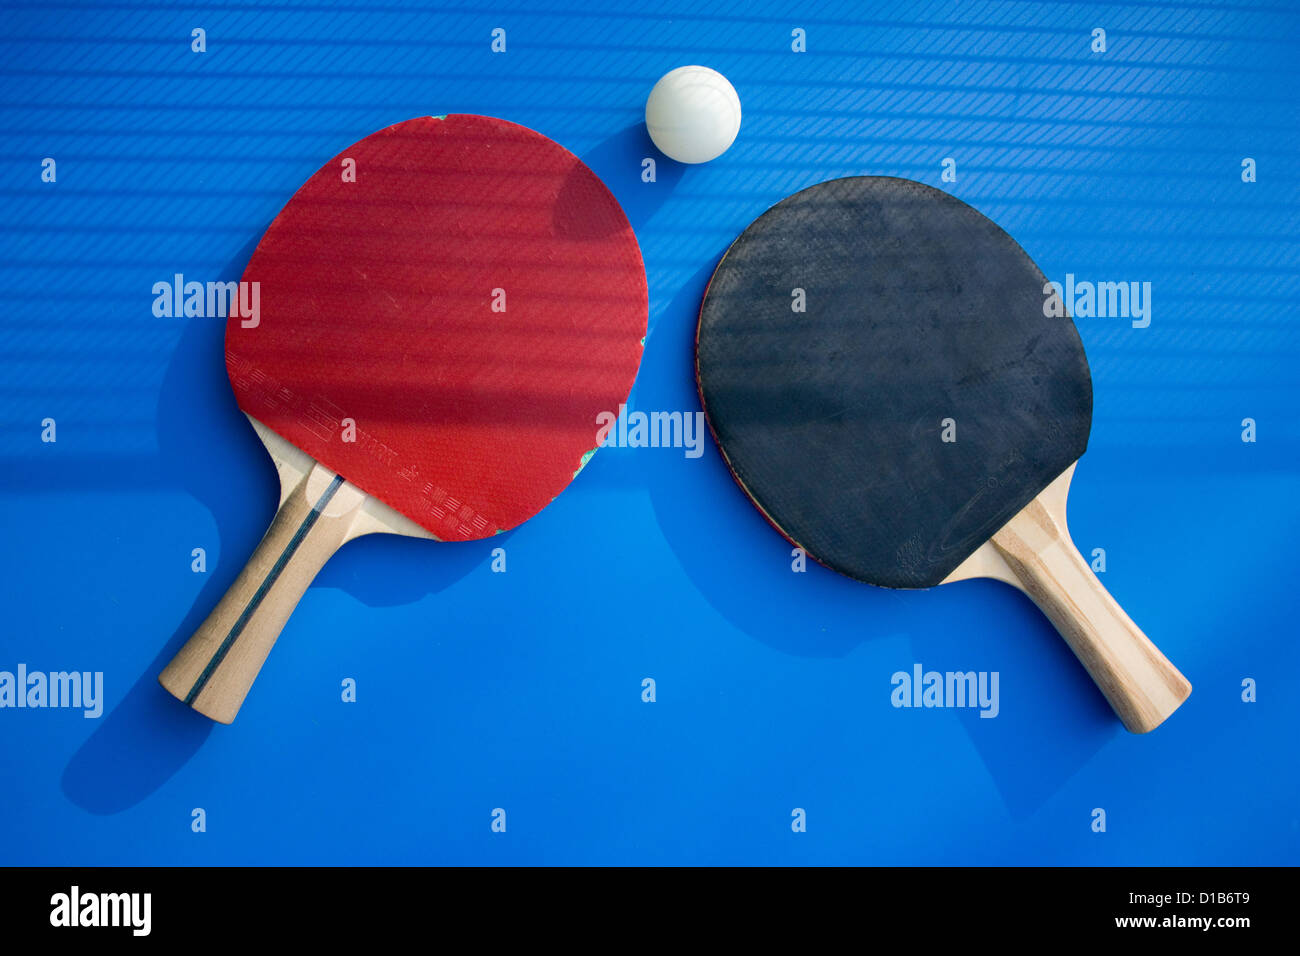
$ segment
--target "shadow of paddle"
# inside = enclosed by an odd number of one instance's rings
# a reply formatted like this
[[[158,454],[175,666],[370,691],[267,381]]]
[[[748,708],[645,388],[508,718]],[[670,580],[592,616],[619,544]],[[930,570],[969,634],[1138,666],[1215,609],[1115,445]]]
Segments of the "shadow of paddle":
[[[806,574],[791,573],[791,545],[769,525],[733,478],[710,434],[705,437],[702,457],[690,461],[674,455],[644,455],[638,459],[661,530],[681,566],[701,595],[739,630],[783,653],[804,658],[845,658],[867,640],[909,634],[910,657],[892,665],[906,672],[917,661],[928,671],[998,670],[1002,711],[996,719],[980,718],[977,708],[954,710],[1012,818],[1023,819],[1034,813],[1122,729],[1095,686],[1051,624],[1026,597],[999,581],[972,581],[918,591],[877,588],[847,578],[809,561]],[[694,376],[694,341],[699,304],[714,268],[712,262],[686,281],[656,326],[647,347],[639,406],[697,411],[700,407]],[[889,694],[888,673],[862,675],[871,682],[880,677],[880,694]]]
[[[227,381],[224,364],[224,320],[215,318],[188,318],[161,385],[157,415],[160,485],[182,488],[209,509],[222,536],[222,557],[256,545],[278,497],[274,467],[237,407]],[[71,758],[62,778],[62,790],[73,803],[94,814],[112,814],[131,808],[159,788],[194,755],[213,729],[213,722],[178,702],[157,683],[157,675],[180,646],[199,625],[240,571],[237,559],[220,560],[207,576],[190,610],[122,700]],[[215,278],[221,281],[237,280],[257,243],[251,240]],[[267,515],[247,507],[247,502],[266,502]]]
[[[220,535],[220,558],[211,569],[190,609],[122,700],[71,758],[62,777],[62,790],[73,803],[94,814],[112,814],[131,808],[163,785],[198,751],[215,724],[177,701],[157,683],[158,674],[210,612],[240,572],[270,523],[280,493],[275,467],[234,399],[226,374],[224,358],[225,320],[214,318],[190,318],[180,338],[160,390],[157,417],[159,485],[182,489],[207,508]],[[341,588],[369,607],[409,604],[452,584],[482,562],[499,540],[448,544],[379,533],[349,543],[328,563],[312,586]],[[238,280],[256,245],[253,239],[214,278],[223,281]]]
[[[1112,738],[1125,733],[1106,701],[1055,628],[1027,597],[1000,581],[976,580],[940,586],[923,594],[931,622],[915,630],[911,642],[913,658],[928,670],[996,670],[999,675],[1000,712],[995,719],[981,718],[977,709],[963,708],[954,711],[1013,819],[1023,820],[1037,811]],[[970,607],[979,607],[979,624],[971,622]]]

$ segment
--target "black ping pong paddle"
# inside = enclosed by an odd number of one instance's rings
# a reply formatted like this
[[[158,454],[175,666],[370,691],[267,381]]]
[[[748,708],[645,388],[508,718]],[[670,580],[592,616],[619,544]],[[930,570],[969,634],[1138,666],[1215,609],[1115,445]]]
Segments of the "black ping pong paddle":
[[[975,577],[997,578],[1026,592],[1057,627],[1129,730],[1144,733],[1162,723],[1188,696],[1192,687],[1106,592],[1072,542],[1065,521],[1066,496],[1076,463],[1087,447],[1092,415],[1091,377],[1078,332],[1038,268],[1012,238],[975,209],[945,193],[914,181],[884,177],[854,177],[822,183],[790,196],[763,214],[733,243],[712,276],[701,310],[697,342],[697,379],[710,427],[736,480],[775,527],[819,562],[852,578],[891,588],[922,588]]]

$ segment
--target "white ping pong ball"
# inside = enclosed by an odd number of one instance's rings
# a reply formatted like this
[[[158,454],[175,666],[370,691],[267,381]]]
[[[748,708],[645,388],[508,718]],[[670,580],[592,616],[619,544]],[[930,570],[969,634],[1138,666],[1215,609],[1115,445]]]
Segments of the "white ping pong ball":
[[[718,157],[732,145],[739,131],[741,122],[741,105],[735,89],[723,75],[708,67],[692,65],[677,68],[664,75],[653,87],[646,103],[645,122],[652,141],[663,153],[680,162],[693,164],[707,162]]]

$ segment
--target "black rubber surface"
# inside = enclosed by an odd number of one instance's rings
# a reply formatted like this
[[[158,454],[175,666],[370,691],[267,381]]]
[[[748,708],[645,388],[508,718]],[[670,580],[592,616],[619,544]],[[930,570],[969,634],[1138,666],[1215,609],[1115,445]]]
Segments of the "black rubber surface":
[[[1086,450],[1092,411],[1091,378],[1079,336],[1070,318],[1044,316],[1046,279],[1015,241],[979,212],[949,195],[911,180],[856,176],[815,185],[782,201],[762,215],[735,241],[715,271],[701,308],[696,368],[702,401],[716,439],[738,481],[773,524],[817,561],[854,578],[889,587],[927,587],[937,584]],[[944,419],[954,420],[956,442],[941,441]],[[795,289],[803,289],[806,312],[793,311]]]

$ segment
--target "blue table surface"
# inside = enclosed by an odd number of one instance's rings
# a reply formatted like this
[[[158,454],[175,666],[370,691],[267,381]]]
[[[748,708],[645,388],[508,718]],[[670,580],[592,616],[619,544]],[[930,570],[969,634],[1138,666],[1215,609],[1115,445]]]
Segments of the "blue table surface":
[[[0,490],[0,570],[9,622],[0,628],[0,670],[103,672],[103,716],[67,709],[0,709],[0,864],[470,863],[499,864],[1295,864],[1300,858],[1297,759],[1300,675],[1292,546],[1300,529],[1297,299],[1300,295],[1299,8],[1239,3],[771,2],[461,5],[388,3],[38,4],[0,7]],[[265,224],[319,164],[367,133],[412,116],[453,112],[498,115],[546,133],[585,159],[620,199],[641,240],[650,290],[649,337],[632,409],[698,412],[690,349],[703,286],[729,241],[772,202],[832,176],[869,173],[909,177],[949,190],[1003,225],[1051,277],[1151,282],[1151,324],[1079,317],[1094,379],[1096,418],[1071,494],[1070,525],[1081,551],[1105,550],[1104,583],[1195,685],[1190,701],[1153,735],[1128,735],[1048,623],[1020,593],[990,580],[901,593],[854,583],[817,566],[792,574],[789,547],[737,491],[710,439],[696,458],[679,448],[604,448],[553,506],[502,539],[454,545],[376,535],[347,545],[306,594],[235,724],[217,727],[164,694],[155,676],[236,575],[274,510],[275,472],[234,403],[222,364],[222,321],[154,317],[153,282],[237,278]],[[707,63],[732,79],[744,106],[743,130],[721,160],[690,168],[659,157],[656,182],[642,182],[644,97],[661,73],[686,63]],[[998,672],[1001,711],[893,708],[891,674],[924,669]],[[491,548],[506,548],[507,573],[491,572]],[[191,51],[192,29],[206,30],[206,53]],[[207,572],[192,571],[192,549],[206,549]],[[57,422],[57,442],[40,440],[44,418]],[[344,679],[356,680],[356,703],[340,700]]]

